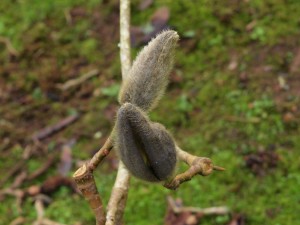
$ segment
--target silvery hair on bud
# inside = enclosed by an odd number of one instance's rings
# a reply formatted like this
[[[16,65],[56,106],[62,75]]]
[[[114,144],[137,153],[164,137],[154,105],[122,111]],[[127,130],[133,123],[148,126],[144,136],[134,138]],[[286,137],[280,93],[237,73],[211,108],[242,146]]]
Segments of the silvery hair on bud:
[[[145,181],[156,182],[167,180],[173,174],[176,164],[176,153],[174,141],[163,125],[149,121],[148,117],[144,112],[134,105],[129,103],[124,103],[117,112],[117,118],[114,136],[115,141],[114,145],[121,160],[130,172],[135,176]]]
[[[142,110],[147,111],[151,110],[157,103],[163,94],[168,83],[168,77],[173,66],[174,50],[179,39],[177,32],[170,30],[166,30],[158,35],[148,43],[148,45],[143,48],[136,58],[129,73],[123,83],[120,91],[119,100],[120,104],[123,104],[127,102],[131,103],[141,108]]]

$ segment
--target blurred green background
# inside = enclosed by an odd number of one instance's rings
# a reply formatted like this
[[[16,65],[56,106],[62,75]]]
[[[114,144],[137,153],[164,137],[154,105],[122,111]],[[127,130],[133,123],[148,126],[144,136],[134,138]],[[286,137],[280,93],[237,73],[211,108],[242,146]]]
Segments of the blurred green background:
[[[207,177],[196,177],[175,191],[168,190],[159,185],[148,184],[132,178],[124,219],[126,224],[163,224],[167,206],[166,195],[182,199],[184,205],[197,207],[228,206],[233,214],[221,216],[205,216],[199,224],[231,224],[233,217],[238,214],[245,224],[254,225],[265,224],[280,225],[299,224],[300,200],[300,48],[300,0],[230,0],[226,1],[206,0],[189,1],[179,0],[142,1],[133,0],[131,16],[133,46],[132,53],[133,58],[140,49],[157,31],[169,27],[177,31],[181,38],[176,54],[176,62],[170,77],[170,84],[158,107],[150,115],[151,119],[164,124],[175,137],[179,146],[196,155],[210,157],[215,164],[225,167],[227,172],[215,173]],[[113,125],[118,104],[117,97],[121,81],[119,53],[119,1],[81,0],[0,0],[0,169],[1,179],[5,178],[0,187],[2,191],[11,187],[22,171],[31,174],[47,162],[50,156],[55,158],[49,169],[35,179],[22,182],[16,189],[25,190],[33,185],[41,185],[45,180],[59,173],[57,167],[65,162],[61,158],[62,146],[72,140],[71,169],[66,170],[68,177],[103,144]],[[45,209],[45,217],[63,224],[94,224],[94,218],[85,200],[79,195],[73,193],[66,185],[50,194],[52,201]],[[24,198],[20,212],[15,196],[2,194],[0,208],[0,224],[6,225],[20,216],[26,217],[24,224],[32,224],[37,215],[32,197]],[[113,152],[94,174],[103,200],[107,203],[116,173],[116,158]],[[34,144],[31,139],[32,135],[45,127],[55,124],[70,115],[79,115],[79,119],[61,131]],[[59,85],[96,69],[96,75],[78,85],[62,91]],[[26,162],[14,173],[4,178],[19,162]],[[24,158],[24,152],[29,145],[32,150],[30,158]],[[183,171],[187,167],[180,164],[178,171]]]

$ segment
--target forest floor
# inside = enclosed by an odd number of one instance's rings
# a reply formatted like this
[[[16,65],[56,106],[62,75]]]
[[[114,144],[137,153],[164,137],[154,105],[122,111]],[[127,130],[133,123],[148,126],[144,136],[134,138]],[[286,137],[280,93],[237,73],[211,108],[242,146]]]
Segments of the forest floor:
[[[215,164],[226,168],[225,172],[214,173],[206,177],[196,177],[175,191],[166,190],[162,185],[145,183],[133,178],[124,217],[126,224],[170,224],[166,196],[182,199],[184,205],[203,208],[218,206],[230,207],[231,214],[206,216],[197,215],[194,224],[249,225],[267,224],[282,225],[299,224],[300,198],[300,2],[291,0],[241,1],[184,1],[180,0],[142,1],[133,0],[132,5],[132,58],[157,32],[169,27],[177,31],[181,38],[176,54],[175,65],[170,77],[170,84],[158,107],[150,114],[151,120],[162,123],[171,131],[180,147],[196,155],[210,157]],[[44,211],[44,217],[62,224],[94,224],[94,218],[86,202],[77,192],[71,179],[73,172],[97,151],[110,133],[118,106],[117,97],[121,81],[119,53],[119,12],[118,1],[79,0],[45,1],[6,1],[0,1],[0,193],[0,224],[32,224],[37,218],[39,209]],[[95,174],[100,193],[106,205],[115,178],[118,161],[113,151],[102,164]],[[40,199],[47,203],[44,208],[37,204]],[[180,165],[178,171],[184,170],[186,166]],[[184,224],[183,220],[178,218],[177,224]]]

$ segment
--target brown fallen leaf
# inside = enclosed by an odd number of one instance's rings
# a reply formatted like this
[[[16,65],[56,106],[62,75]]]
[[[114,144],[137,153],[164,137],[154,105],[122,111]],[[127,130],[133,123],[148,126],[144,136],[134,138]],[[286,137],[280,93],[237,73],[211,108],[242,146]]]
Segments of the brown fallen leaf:
[[[146,9],[152,5],[153,4],[153,0],[141,0],[139,6],[139,10],[141,10],[141,11]]]
[[[170,12],[168,7],[162,7],[158,9],[157,9],[151,17],[150,19],[150,23],[152,27],[151,31],[146,31],[140,27],[135,27],[133,26],[130,31],[131,33],[131,44],[134,46],[139,46],[139,45],[148,43],[149,41],[159,33],[164,30],[169,28],[168,23],[170,16]]]
[[[157,30],[161,29],[166,26],[168,21],[170,17],[170,12],[168,7],[162,7],[155,11],[155,12],[151,17],[151,23],[154,27]]]

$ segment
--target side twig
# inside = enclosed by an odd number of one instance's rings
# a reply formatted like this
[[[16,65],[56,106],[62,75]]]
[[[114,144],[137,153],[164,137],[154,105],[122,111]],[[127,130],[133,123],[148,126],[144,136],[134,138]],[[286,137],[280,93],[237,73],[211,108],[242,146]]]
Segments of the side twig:
[[[92,158],[89,163],[85,164],[81,167],[74,173],[73,177],[78,188],[89,204],[94,213],[96,220],[97,225],[105,225],[105,210],[102,201],[98,192],[96,184],[94,179],[93,172],[104,158],[109,154],[112,147],[112,143],[110,138],[108,138],[105,143],[99,151]]]
[[[184,212],[197,213],[205,215],[222,215],[230,213],[230,212],[229,208],[225,206],[215,207],[203,208],[191,207],[187,207],[183,206],[180,204],[176,204],[176,201],[172,198],[169,195],[167,199],[169,205],[170,205],[174,213],[180,213]]]
[[[8,38],[1,36],[0,37],[0,43],[3,43],[6,47],[9,53],[14,56],[18,56],[19,54],[19,53],[13,46],[11,42]]]
[[[106,141],[102,147],[92,158],[88,164],[88,168],[90,171],[94,171],[100,163],[110,152],[113,147],[112,142],[110,136]]]
[[[96,220],[96,224],[99,225],[104,225],[105,221],[105,213],[104,211],[102,202],[99,194],[97,188],[92,171],[87,168],[89,167],[85,164],[75,172],[73,176],[78,188],[88,202],[90,206],[94,213]]]
[[[164,187],[174,190],[178,188],[181,184],[192,179],[195,175],[199,175],[206,176],[212,173],[214,171],[212,170],[220,171],[224,171],[225,169],[221,167],[213,165],[211,159],[205,157],[201,157],[195,156],[181,149],[177,146],[176,147],[177,155],[179,159],[180,160],[184,162],[190,166],[188,170],[182,173],[177,175],[171,180],[164,183]]]

